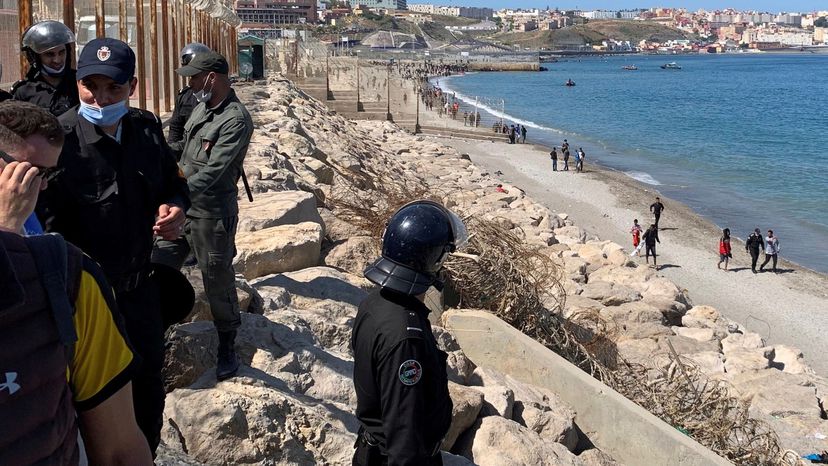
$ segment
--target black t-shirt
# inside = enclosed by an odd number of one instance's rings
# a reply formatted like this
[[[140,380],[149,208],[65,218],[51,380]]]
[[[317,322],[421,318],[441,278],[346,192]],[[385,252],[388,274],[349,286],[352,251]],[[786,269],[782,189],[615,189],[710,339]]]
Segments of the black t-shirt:
[[[664,209],[664,205],[660,202],[655,202],[650,206],[650,210],[655,214],[660,214],[663,209]]]

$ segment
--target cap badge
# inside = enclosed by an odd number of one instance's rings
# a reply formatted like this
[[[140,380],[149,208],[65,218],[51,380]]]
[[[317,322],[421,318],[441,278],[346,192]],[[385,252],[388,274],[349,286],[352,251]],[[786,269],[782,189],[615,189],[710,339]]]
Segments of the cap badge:
[[[110,58],[111,54],[109,47],[105,46],[103,46],[99,48],[97,52],[97,56],[100,61],[106,61]]]

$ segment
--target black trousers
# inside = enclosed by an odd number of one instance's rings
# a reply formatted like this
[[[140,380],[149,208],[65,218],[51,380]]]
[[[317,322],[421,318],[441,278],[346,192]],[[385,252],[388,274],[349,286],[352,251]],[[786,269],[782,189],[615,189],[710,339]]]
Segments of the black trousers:
[[[116,298],[119,309],[123,317],[129,341],[140,363],[132,379],[133,403],[137,423],[147,440],[153,455],[160,442],[160,435],[165,398],[165,391],[162,376],[162,369],[164,361],[164,329],[160,306],[160,298],[157,287],[153,281],[145,279],[132,291],[116,291]]]
[[[650,244],[645,244],[645,256],[648,260],[651,254],[655,264],[656,258],[656,246],[655,244],[649,245]]]
[[[765,254],[765,259],[760,267],[760,270],[764,268],[769,262],[772,258],[773,265],[772,263],[772,270],[776,273],[778,255],[776,254]]]
[[[657,228],[659,223],[660,217],[660,213],[655,213],[654,215],[655,219],[654,223]]]
[[[757,250],[750,250],[749,252],[751,256],[751,268],[753,272],[756,272],[756,266],[758,261],[759,255],[759,251]]]
[[[388,457],[382,453],[378,446],[373,446],[358,441],[352,462],[352,466],[388,466]],[[443,466],[441,454],[439,453],[424,462],[422,466]]]

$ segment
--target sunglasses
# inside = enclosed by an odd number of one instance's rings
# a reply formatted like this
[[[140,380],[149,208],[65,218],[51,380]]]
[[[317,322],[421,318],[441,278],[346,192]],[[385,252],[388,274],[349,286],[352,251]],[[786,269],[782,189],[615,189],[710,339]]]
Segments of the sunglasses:
[[[44,167],[33,165],[34,167],[39,169],[38,176],[42,178],[47,182],[51,182],[65,170],[61,167]],[[19,162],[15,158],[0,149],[0,159],[7,163]]]

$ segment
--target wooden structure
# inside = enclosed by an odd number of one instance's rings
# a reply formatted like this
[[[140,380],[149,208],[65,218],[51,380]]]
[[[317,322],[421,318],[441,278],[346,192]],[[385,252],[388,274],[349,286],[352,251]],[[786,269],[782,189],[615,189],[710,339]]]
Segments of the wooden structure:
[[[115,37],[128,43],[135,51],[137,59],[136,70],[138,85],[132,105],[152,111],[159,115],[172,110],[177,92],[187,82],[173,72],[180,66],[179,51],[188,43],[200,41],[227,58],[231,74],[238,74],[237,31],[240,21],[232,9],[232,3],[225,0],[17,0],[17,10],[0,10],[8,19],[17,13],[17,43],[12,45],[19,50],[19,39],[27,28],[35,22],[48,19],[62,21],[79,36],[75,47],[81,47],[90,39],[89,35]],[[6,75],[2,81],[7,83],[15,80],[12,63],[5,63]],[[29,65],[20,53],[20,77],[27,71]],[[0,28],[9,28],[2,20],[0,16]],[[11,36],[13,32],[3,30],[5,38]]]

